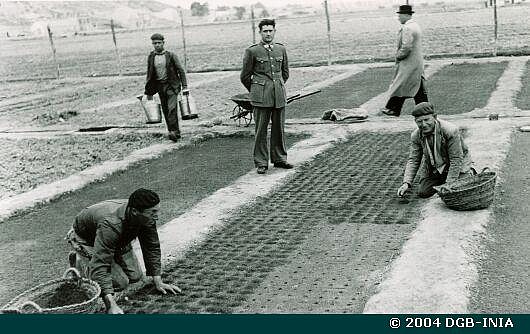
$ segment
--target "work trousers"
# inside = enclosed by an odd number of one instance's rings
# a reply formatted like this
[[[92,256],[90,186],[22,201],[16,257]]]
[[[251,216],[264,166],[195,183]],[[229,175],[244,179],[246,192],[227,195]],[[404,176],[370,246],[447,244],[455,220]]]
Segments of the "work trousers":
[[[255,134],[254,157],[254,162],[256,167],[268,167],[269,157],[269,150],[271,163],[287,162],[287,155],[284,135],[285,113],[285,108],[253,107],[253,111],[255,122]],[[271,127],[270,146],[270,150],[268,147],[267,135],[268,131],[268,125],[271,120],[272,124]]]
[[[167,83],[162,82],[158,82],[158,92],[161,104],[162,109],[166,123],[168,131],[175,132],[176,135],[180,135],[179,123],[178,118],[178,93]]]
[[[129,283],[139,282],[142,279],[143,275],[139,262],[132,248],[130,250],[122,254],[116,254],[111,264],[111,273],[113,288],[117,291],[125,289]],[[90,270],[89,265],[91,258],[94,254],[93,247],[91,246],[72,229],[67,234],[66,239],[76,254],[76,268],[80,273],[82,277],[90,278]]]
[[[445,183],[447,178],[447,171],[441,174],[437,173],[433,173],[423,178],[419,181],[417,195],[421,198],[428,198],[434,195],[437,191],[432,187],[441,185]],[[469,176],[472,173],[468,172],[469,173],[459,173],[459,179]]]
[[[405,100],[409,97],[391,96],[386,105],[386,108],[393,111],[399,116],[403,107]],[[427,90],[426,90],[423,77],[421,80],[420,86],[418,91],[414,97],[415,104],[418,104],[422,102],[428,102]]]

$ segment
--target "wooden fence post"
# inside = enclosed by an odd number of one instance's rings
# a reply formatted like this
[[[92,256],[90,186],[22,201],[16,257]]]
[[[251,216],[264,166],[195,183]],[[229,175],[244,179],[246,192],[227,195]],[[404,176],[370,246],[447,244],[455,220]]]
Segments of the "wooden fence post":
[[[253,40],[253,44],[257,43],[256,42],[256,33],[255,20],[254,11],[254,7],[252,4],[250,8],[251,12],[251,25]]]
[[[325,13],[327,21],[327,27],[328,47],[328,59],[327,63],[329,67],[332,63],[331,58],[332,57],[331,52],[331,35],[330,20],[328,8],[328,4],[327,0],[324,0]]]
[[[497,56],[497,46],[498,30],[497,11],[497,1],[495,0],[493,0],[494,18],[494,48],[493,55],[496,56]]]
[[[59,65],[57,61],[56,54],[56,49],[54,45],[53,40],[52,33],[49,25],[47,25],[47,29],[50,43],[53,55],[54,62],[56,66],[56,75],[58,80],[60,77],[60,70]]]
[[[112,18],[110,22],[111,24],[111,29],[113,41],[115,48],[116,57],[117,61],[118,71],[118,75],[120,76],[122,75],[121,68],[121,60],[117,46],[117,43],[115,34],[114,23]]]
[[[187,73],[187,54],[186,45],[185,32],[183,15],[183,11],[181,9],[180,12],[181,23],[182,35],[183,46],[184,60],[184,69]]]

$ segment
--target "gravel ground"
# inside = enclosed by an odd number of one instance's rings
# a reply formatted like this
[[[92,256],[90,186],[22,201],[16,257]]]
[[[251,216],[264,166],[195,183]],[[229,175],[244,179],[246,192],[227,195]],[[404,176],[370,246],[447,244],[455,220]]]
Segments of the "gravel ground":
[[[507,313],[530,313],[530,296],[527,291],[530,284],[530,268],[528,257],[530,250],[530,226],[527,221],[530,214],[530,176],[528,172],[530,165],[530,133],[517,132],[514,136],[504,170],[509,172],[502,173],[503,183],[497,187],[496,199],[494,203],[494,222],[488,224],[483,256],[480,262],[479,279],[473,290],[469,309],[471,313],[488,313],[492,314]]]
[[[398,252],[407,235],[413,230],[418,201],[413,197],[408,205],[400,205],[393,194],[400,183],[408,145],[408,133],[381,134],[373,133],[357,133],[346,141],[320,155],[311,163],[301,166],[299,171],[278,190],[240,209],[220,228],[210,233],[208,239],[186,253],[184,257],[165,270],[164,278],[177,284],[183,289],[184,295],[162,296],[155,294],[147,287],[129,296],[124,308],[129,313],[205,313],[261,312],[361,312],[365,302],[378,282],[387,265]]]

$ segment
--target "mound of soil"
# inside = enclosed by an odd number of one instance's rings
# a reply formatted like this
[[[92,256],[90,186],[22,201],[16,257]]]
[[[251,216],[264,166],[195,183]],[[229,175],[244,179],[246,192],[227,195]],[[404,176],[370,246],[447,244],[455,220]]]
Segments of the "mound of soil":
[[[82,303],[89,300],[91,297],[87,291],[81,287],[74,283],[66,282],[57,287],[57,288],[39,296],[34,302],[42,308],[53,308],[60,307]]]

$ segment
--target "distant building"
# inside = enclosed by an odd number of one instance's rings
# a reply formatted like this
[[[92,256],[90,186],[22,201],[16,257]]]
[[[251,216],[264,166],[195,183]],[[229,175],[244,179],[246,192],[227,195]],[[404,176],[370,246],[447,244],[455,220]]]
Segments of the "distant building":
[[[72,35],[81,31],[81,27],[77,18],[67,18],[69,19],[53,20],[44,21],[46,20],[37,21],[30,26],[30,31],[33,36],[43,36],[47,35],[47,26],[49,25],[50,29],[54,35]]]

